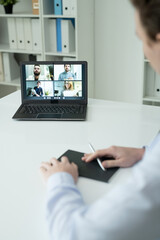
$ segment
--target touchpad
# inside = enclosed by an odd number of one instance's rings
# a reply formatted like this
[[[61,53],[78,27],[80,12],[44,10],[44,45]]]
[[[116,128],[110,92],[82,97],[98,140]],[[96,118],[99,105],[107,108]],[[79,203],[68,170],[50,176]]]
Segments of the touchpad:
[[[37,115],[37,118],[61,118],[62,116],[62,114],[50,113],[46,114],[48,113],[42,113],[44,114],[41,113]]]

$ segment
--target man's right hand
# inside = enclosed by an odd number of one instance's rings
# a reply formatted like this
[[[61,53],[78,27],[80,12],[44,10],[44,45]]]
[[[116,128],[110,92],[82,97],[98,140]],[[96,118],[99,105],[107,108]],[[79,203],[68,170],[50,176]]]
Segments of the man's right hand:
[[[111,146],[111,147],[104,149],[98,150],[94,153],[84,154],[84,157],[82,157],[82,160],[86,162],[90,162],[95,159],[98,158],[106,157],[108,158],[110,157],[115,159],[113,160],[104,160],[102,163],[102,164],[104,168],[119,167],[130,167],[140,160],[141,160],[144,154],[145,150],[144,148],[131,148],[125,147]]]

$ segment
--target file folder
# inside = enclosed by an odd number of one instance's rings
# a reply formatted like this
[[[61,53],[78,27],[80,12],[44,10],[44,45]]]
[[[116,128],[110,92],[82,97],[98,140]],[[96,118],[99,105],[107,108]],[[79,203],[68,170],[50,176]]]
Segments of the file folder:
[[[3,68],[3,64],[2,53],[0,53],[0,82],[3,82],[4,80],[4,75]]]
[[[160,78],[159,74],[155,73],[155,96],[160,98]]]
[[[84,153],[71,150],[68,150],[62,155],[57,159],[60,160],[62,156],[67,156],[70,162],[74,162],[78,167],[79,176],[80,176],[91,179],[106,182],[108,182],[111,177],[116,173],[119,168],[118,167],[114,168],[108,168],[107,171],[104,171],[102,170],[97,162],[97,160],[95,160],[89,163],[86,163],[83,161],[81,159],[84,154]],[[106,157],[105,160],[107,160]],[[103,158],[102,160],[104,160]]]
[[[40,23],[39,19],[31,19],[32,27],[32,34],[33,42],[32,49],[35,51],[41,51],[41,36]]]
[[[63,15],[66,16],[70,16],[71,15],[70,10],[69,4],[70,6],[69,0],[63,0]],[[70,0],[70,1],[71,1],[72,0]]]
[[[62,52],[62,36],[61,27],[61,23],[62,19],[58,18],[57,20],[56,18],[56,26],[57,40],[57,50],[58,52]]]
[[[75,29],[71,20],[63,20],[61,21],[62,37],[62,52],[65,53],[70,53],[75,51]]]
[[[25,44],[25,49],[28,50],[32,50],[32,44],[33,46],[32,39],[32,30],[31,19],[29,18],[24,18],[24,30]]]
[[[54,14],[57,15],[62,15],[62,0],[54,0]]]
[[[18,49],[25,49],[24,34],[24,23],[23,18],[16,18],[16,29],[17,39],[17,43]]]
[[[62,3],[63,7],[63,15],[68,16],[75,16],[76,14],[76,1],[74,0],[63,0],[63,5]]]
[[[8,18],[7,21],[8,27],[9,43],[10,49],[16,49],[18,48],[17,43],[16,27],[16,25],[15,18]]]
[[[56,19],[48,19],[47,26],[47,28],[46,28],[48,32],[48,35],[47,33],[45,40],[46,38],[46,47],[47,51],[56,52],[57,52],[57,43],[56,28]]]
[[[75,0],[71,0],[70,5],[70,12],[71,16],[75,16],[76,14],[77,8],[76,1]]]

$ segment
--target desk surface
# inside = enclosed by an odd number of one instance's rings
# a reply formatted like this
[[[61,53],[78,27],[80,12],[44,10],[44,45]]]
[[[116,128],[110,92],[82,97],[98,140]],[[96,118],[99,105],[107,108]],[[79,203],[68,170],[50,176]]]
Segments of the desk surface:
[[[12,120],[12,116],[18,108],[21,102],[20,95],[20,90],[0,100],[0,152],[1,156],[0,179],[1,198],[0,205],[0,220],[1,224],[0,239],[7,240],[36,240],[45,240],[49,239],[45,222],[45,187],[42,185],[38,170],[42,161],[47,161],[53,156],[58,157],[64,152],[69,149],[85,152],[90,152],[88,142],[91,142],[96,149],[108,147],[113,144],[116,145],[136,147],[140,147],[149,143],[157,133],[160,127],[160,108],[152,106],[144,106],[126,103],[113,102],[101,100],[89,99],[87,117],[87,121],[83,122],[31,122],[27,122]],[[129,177],[130,169],[120,169],[112,178],[109,184],[104,183],[82,178],[79,179],[78,186],[86,202],[90,203],[107,193],[118,184],[122,184]]]

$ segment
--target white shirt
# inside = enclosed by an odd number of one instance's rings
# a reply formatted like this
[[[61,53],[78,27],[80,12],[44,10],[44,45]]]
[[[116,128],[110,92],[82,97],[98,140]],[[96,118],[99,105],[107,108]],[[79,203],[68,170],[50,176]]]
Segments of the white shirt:
[[[47,219],[49,226],[49,230],[51,235],[51,239],[56,240],[160,240],[160,133],[146,150],[142,160],[140,161],[132,167],[132,173],[130,179],[124,186],[115,188],[105,196],[91,205],[86,205],[83,200],[81,194],[74,183],[72,176],[67,173],[56,173],[49,178],[47,188]]]
[[[38,81],[43,80],[50,80],[52,79],[48,78],[44,75],[41,75],[40,73],[38,80],[36,81],[40,80]],[[35,78],[34,74],[32,75],[31,75],[25,80],[35,80]]]
[[[77,95],[77,91],[75,90],[64,90],[63,92],[63,96],[66,97],[72,97],[77,96],[76,93]]]

